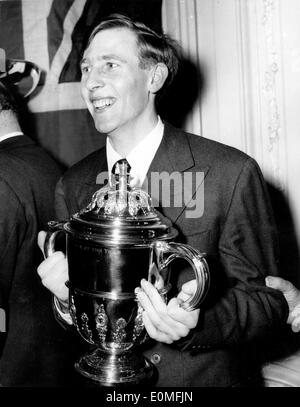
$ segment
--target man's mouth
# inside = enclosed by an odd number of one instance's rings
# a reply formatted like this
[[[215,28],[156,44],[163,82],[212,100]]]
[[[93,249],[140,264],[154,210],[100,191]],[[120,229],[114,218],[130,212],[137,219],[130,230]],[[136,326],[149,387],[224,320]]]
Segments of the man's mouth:
[[[95,110],[97,111],[101,111],[111,106],[115,103],[115,98],[102,98],[100,99],[96,99],[92,100],[92,104],[93,104]]]

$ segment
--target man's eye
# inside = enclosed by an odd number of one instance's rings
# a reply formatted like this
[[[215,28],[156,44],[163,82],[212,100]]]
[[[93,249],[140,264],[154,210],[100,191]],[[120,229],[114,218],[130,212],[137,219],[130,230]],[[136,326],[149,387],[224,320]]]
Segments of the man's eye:
[[[89,66],[85,65],[82,65],[81,67],[81,71],[82,73],[86,73],[89,72]]]
[[[117,67],[117,64],[113,62],[107,62],[106,65],[106,67],[108,70],[113,69]]]

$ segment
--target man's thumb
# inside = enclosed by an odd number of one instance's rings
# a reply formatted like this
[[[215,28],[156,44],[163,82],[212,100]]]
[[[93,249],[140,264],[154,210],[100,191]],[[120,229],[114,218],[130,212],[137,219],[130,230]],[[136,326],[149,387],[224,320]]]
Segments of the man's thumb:
[[[197,288],[197,284],[195,279],[193,279],[183,284],[181,288],[181,291],[190,296],[194,294],[195,293]]]
[[[195,292],[197,287],[196,280],[192,280],[187,282],[182,285],[181,290],[177,296],[177,299],[180,301],[178,302],[183,302],[189,299]]]

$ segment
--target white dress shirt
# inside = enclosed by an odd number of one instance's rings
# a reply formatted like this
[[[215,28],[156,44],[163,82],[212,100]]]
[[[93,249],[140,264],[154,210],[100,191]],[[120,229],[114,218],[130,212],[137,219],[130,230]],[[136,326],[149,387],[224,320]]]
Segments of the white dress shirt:
[[[14,132],[11,132],[6,134],[2,136],[0,136],[0,142],[4,141],[6,139],[18,136],[20,136],[25,135],[22,132],[18,131]]]
[[[156,125],[150,133],[145,137],[142,140],[126,157],[122,157],[119,153],[116,152],[110,142],[109,137],[107,137],[106,142],[106,149],[108,168],[109,178],[111,175],[112,168],[116,161],[126,158],[131,167],[130,174],[132,178],[131,186],[136,186],[141,187],[145,179],[150,166],[160,144],[163,137],[164,125],[158,115],[158,121]]]

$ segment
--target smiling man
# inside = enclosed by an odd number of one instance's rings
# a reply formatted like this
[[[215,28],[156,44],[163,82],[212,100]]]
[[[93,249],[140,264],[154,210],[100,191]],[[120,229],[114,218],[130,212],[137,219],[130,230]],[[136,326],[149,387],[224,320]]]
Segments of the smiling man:
[[[82,95],[94,120],[96,129],[100,132],[109,134],[109,140],[113,148],[122,156],[127,156],[133,148],[139,144],[157,125],[158,119],[154,105],[155,95],[163,85],[168,73],[167,65],[160,63],[153,64],[141,61],[137,49],[137,43],[136,34],[126,28],[121,27],[113,30],[102,30],[90,38],[88,45],[81,63],[82,79]]]
[[[238,150],[198,136],[186,133],[161,120],[157,113],[155,101],[158,94],[165,90],[176,74],[179,62],[178,51],[173,41],[165,35],[155,33],[149,28],[124,16],[114,15],[102,21],[91,34],[81,62],[82,78],[82,94],[98,131],[107,133],[106,147],[90,155],[70,169],[58,184],[56,197],[57,217],[65,219],[89,204],[93,193],[100,187],[95,183],[99,174],[111,171],[115,161],[126,158],[141,185],[153,173],[158,173],[205,174],[204,197],[204,210],[199,217],[192,219],[186,216],[187,206],[186,202],[179,207],[161,205],[160,209],[173,223],[178,230],[180,240],[207,254],[212,276],[212,289],[208,299],[200,309],[189,312],[180,307],[181,300],[191,294],[194,283],[186,266],[178,263],[179,294],[165,304],[154,286],[147,281],[142,281],[138,298],[144,310],[142,320],[151,339],[144,353],[157,367],[157,386],[234,386],[255,385],[259,370],[250,348],[258,347],[261,339],[271,338],[283,325],[288,312],[287,305],[281,293],[265,286],[264,279],[267,274],[277,275],[276,232],[264,181],[258,166],[254,160]],[[68,290],[65,283],[68,278],[67,262],[64,253],[56,252],[40,265],[38,271],[44,285],[50,289],[60,303],[62,316],[68,321]],[[189,191],[190,201],[196,194],[195,186],[191,185]],[[43,247],[45,232],[39,234],[39,245]]]

